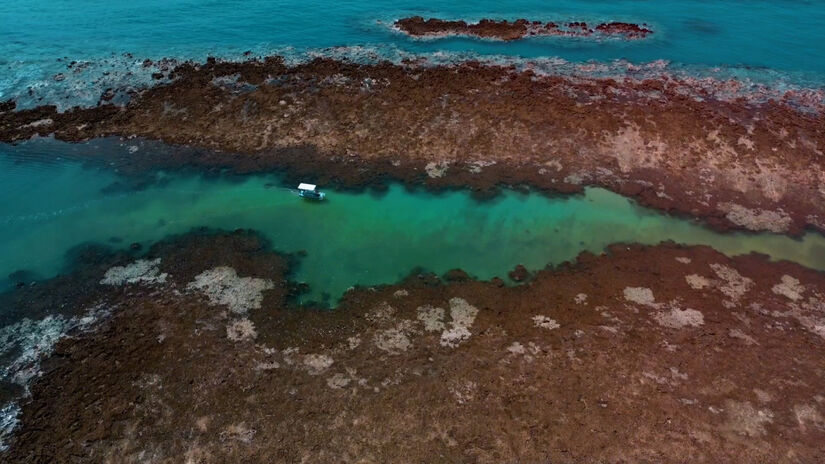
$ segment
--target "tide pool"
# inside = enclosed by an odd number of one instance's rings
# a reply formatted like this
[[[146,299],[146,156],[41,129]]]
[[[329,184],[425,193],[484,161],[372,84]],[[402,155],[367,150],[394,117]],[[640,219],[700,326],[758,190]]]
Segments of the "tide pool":
[[[146,245],[172,234],[184,233],[201,226],[224,229],[251,228],[265,235],[276,249],[284,252],[307,251],[293,278],[311,286],[303,301],[329,299],[332,304],[349,286],[394,283],[418,266],[440,274],[457,267],[480,279],[502,276],[519,263],[533,270],[572,259],[584,249],[598,254],[609,244],[619,242],[655,244],[668,239],[687,244],[707,244],[731,256],[756,251],[778,259],[788,259],[816,269],[825,269],[825,236],[811,233],[798,240],[774,234],[719,234],[687,220],[671,217],[639,206],[625,198],[602,189],[590,188],[582,195],[551,197],[507,191],[493,200],[477,202],[467,192],[427,193],[392,185],[385,194],[326,191],[329,199],[321,204],[300,199],[290,185],[284,187],[276,175],[254,175],[239,179],[167,172],[159,174],[159,181],[139,190],[108,189],[122,180],[111,170],[85,167],[70,158],[85,145],[70,145],[50,140],[12,146],[0,145],[0,279],[18,270],[27,270],[48,278],[63,270],[65,252],[78,244],[96,242],[124,248],[134,241]],[[66,151],[68,160],[54,161],[54,154]]]

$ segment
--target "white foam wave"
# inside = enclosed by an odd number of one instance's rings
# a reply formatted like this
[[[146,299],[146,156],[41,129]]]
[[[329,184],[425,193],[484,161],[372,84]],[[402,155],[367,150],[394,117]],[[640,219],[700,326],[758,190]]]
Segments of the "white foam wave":
[[[29,388],[32,380],[42,375],[40,362],[53,353],[56,343],[74,329],[82,331],[88,330],[99,319],[109,313],[109,309],[101,305],[88,308],[82,316],[65,317],[59,314],[47,316],[39,321],[25,318],[13,324],[0,328],[0,357],[14,357],[11,361],[0,368],[0,380],[16,384],[24,389],[24,396],[30,395]],[[18,424],[19,406],[15,400],[0,406],[0,451],[6,449],[6,442]]]
[[[787,92],[802,92],[813,90],[803,99],[819,98],[825,87],[825,76],[815,73],[777,71],[772,69],[728,66],[685,65],[664,60],[636,63],[625,60],[580,62],[566,60],[556,56],[528,58],[514,56],[481,54],[473,51],[440,51],[425,53],[411,52],[393,44],[371,46],[348,46],[324,48],[262,47],[249,53],[232,52],[216,55],[218,59],[236,61],[278,55],[284,57],[286,65],[297,65],[318,58],[329,58],[366,64],[387,61],[395,63],[415,61],[424,66],[452,65],[471,60],[490,65],[514,66],[517,70],[530,69],[538,74],[588,78],[601,77],[643,79],[660,78],[664,75],[673,79],[692,80],[709,88],[718,88],[717,82],[736,81],[737,92],[761,93],[766,96],[780,96]],[[79,61],[70,69],[64,69],[71,60],[63,60],[59,78],[55,80],[54,66],[46,66],[42,63],[15,62],[6,66],[9,77],[0,81],[0,100],[11,98],[16,100],[20,109],[45,104],[56,104],[61,111],[77,105],[88,107],[97,105],[102,94],[108,89],[121,89],[115,102],[126,103],[129,92],[136,93],[160,81],[151,78],[153,73],[168,71],[176,65],[187,60],[202,61],[206,56],[159,60],[149,63],[129,55],[108,57],[98,60]]]

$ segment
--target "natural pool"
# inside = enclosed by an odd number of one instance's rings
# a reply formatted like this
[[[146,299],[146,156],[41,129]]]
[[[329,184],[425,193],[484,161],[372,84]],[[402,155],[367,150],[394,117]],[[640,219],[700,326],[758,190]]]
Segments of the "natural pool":
[[[392,185],[385,194],[328,191],[328,202],[315,203],[302,200],[275,175],[251,175],[241,179],[168,172],[159,174],[162,180],[140,189],[107,189],[121,180],[111,169],[85,167],[75,160],[55,160],[55,153],[83,151],[83,145],[68,145],[48,140],[14,146],[0,145],[0,280],[17,270],[27,270],[46,278],[61,272],[67,250],[85,242],[106,243],[114,247],[128,247],[133,241],[145,244],[201,226],[226,229],[251,228],[269,238],[275,248],[286,252],[307,251],[294,278],[311,286],[304,300],[321,300],[326,293],[333,302],[350,286],[396,282],[418,266],[440,274],[457,267],[481,279],[503,276],[518,263],[532,270],[571,259],[584,250],[599,252],[612,242],[658,243],[667,239],[686,244],[706,244],[730,255],[755,251],[825,270],[825,237],[811,232],[799,240],[773,234],[719,234],[685,219],[671,217],[639,206],[625,198],[602,189],[590,188],[582,195],[552,197],[508,191],[492,200],[477,202],[467,192],[429,193]]]

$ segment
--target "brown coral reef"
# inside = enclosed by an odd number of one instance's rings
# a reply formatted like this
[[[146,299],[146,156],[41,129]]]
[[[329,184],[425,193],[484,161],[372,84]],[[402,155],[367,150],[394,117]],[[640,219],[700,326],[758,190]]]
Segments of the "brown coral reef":
[[[656,246],[613,246],[607,255],[582,254],[576,263],[539,272],[523,285],[510,287],[464,279],[441,281],[434,276],[414,275],[398,285],[350,290],[335,312],[288,306],[287,263],[249,232],[193,235],[158,244],[141,260],[123,257],[106,270],[98,267],[76,275],[113,314],[94,330],[62,340],[33,386],[4,462],[447,462],[670,463],[767,462],[822,462],[825,436],[825,359],[825,276],[788,262],[770,262],[761,256],[726,257],[706,247]]]
[[[640,25],[632,23],[618,22],[601,23],[592,28],[585,22],[572,22],[564,23],[532,21],[525,19],[519,19],[512,22],[505,20],[482,19],[476,23],[468,23],[462,20],[453,21],[434,18],[426,19],[419,16],[398,19],[394,24],[399,30],[411,36],[418,37],[435,37],[468,36],[509,41],[530,37],[540,36],[577,37],[618,37],[628,40],[643,39],[654,32],[645,24]]]
[[[465,187],[488,193],[500,184],[525,184],[549,191],[572,192],[586,185],[600,186],[637,199],[649,206],[702,218],[713,226],[798,234],[807,227],[825,230],[825,130],[822,91],[751,91],[735,81],[680,79],[665,74],[654,79],[568,77],[542,74],[528,69],[471,62],[439,67],[425,62],[362,64],[323,59],[288,67],[278,57],[237,63],[209,60],[204,64],[184,64],[171,71],[162,82],[136,96],[124,107],[103,102],[97,107],[60,112],[49,106],[14,111],[11,104],[0,113],[0,140],[11,142],[52,134],[60,140],[77,141],[102,136],[136,136],[219,151],[183,158],[152,160],[150,164],[207,164],[249,171],[283,168],[318,174],[320,181],[352,186],[383,182],[387,177],[432,188]]]

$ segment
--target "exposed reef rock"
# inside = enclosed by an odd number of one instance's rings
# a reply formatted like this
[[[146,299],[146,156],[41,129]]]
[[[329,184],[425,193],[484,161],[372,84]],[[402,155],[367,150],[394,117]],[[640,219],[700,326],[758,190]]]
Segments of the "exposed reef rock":
[[[8,100],[0,102],[0,113],[12,111],[16,108],[16,103],[12,100]]]
[[[469,187],[484,195],[502,184],[524,184],[548,191],[575,192],[592,184],[638,199],[644,205],[701,218],[713,226],[800,234],[807,226],[823,230],[825,222],[825,96],[821,91],[749,92],[740,83],[672,78],[638,80],[541,75],[529,69],[468,62],[452,66],[373,64],[368,65],[321,59],[288,68],[279,57],[239,63],[209,60],[203,65],[183,64],[170,72],[173,81],[151,87],[122,107],[110,104],[61,112],[50,106],[0,113],[0,140],[11,142],[52,134],[60,140],[76,141],[103,136],[140,136],[203,149],[165,157],[139,152],[123,160],[126,169],[200,165],[246,172],[286,168],[297,177],[309,173],[321,183],[352,187],[381,184],[390,178],[431,188]]]
[[[182,236],[151,247],[146,255],[109,258],[50,284],[53,298],[68,294],[63,312],[77,311],[73,288],[83,287],[111,314],[89,329],[57,342],[32,385],[3,462],[298,462],[632,462],[681,463],[756,462],[822,462],[825,436],[825,358],[825,275],[785,262],[771,262],[760,256],[726,257],[706,247],[616,245],[605,255],[582,254],[576,263],[538,272],[528,284],[512,287],[470,280],[443,282],[431,275],[413,275],[400,284],[350,290],[334,312],[289,306],[288,263],[252,233]],[[217,269],[229,279],[219,287],[197,284]],[[166,275],[166,279],[110,279],[128,269],[141,269],[129,275]],[[238,301],[256,301],[242,314],[232,309]],[[270,285],[239,285],[242,280]]]
[[[420,16],[414,16],[397,20],[394,24],[399,30],[411,36],[424,37],[468,36],[509,41],[535,36],[590,37],[618,37],[629,40],[645,38],[654,32],[646,26],[631,23],[619,22],[601,23],[592,28],[585,22],[574,22],[564,23],[532,21],[521,19],[511,22],[504,20],[483,19],[476,23],[468,23],[462,20],[452,21],[434,18],[426,19]]]
[[[637,39],[644,38],[653,33],[653,31],[645,24],[640,25],[632,23],[620,22],[611,22],[607,23],[601,23],[595,27],[595,31],[598,33],[609,36],[621,36],[627,39]]]

